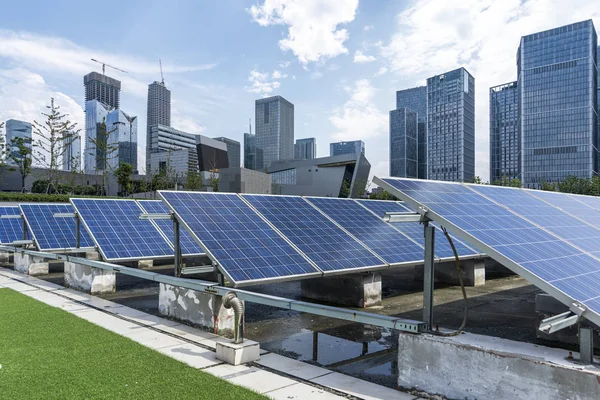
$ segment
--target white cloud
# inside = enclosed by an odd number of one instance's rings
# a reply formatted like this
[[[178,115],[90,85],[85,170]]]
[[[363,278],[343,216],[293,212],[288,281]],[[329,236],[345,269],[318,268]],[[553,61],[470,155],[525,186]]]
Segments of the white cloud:
[[[372,103],[377,91],[366,78],[355,82],[354,87],[347,87],[346,91],[350,94],[350,98],[344,105],[333,110],[329,120],[335,129],[335,132],[331,135],[333,140],[363,140],[369,138],[387,134],[388,126],[388,117],[387,113],[382,112]]]
[[[366,32],[371,30],[375,27],[372,25],[365,25],[363,28],[364,31]]]
[[[291,64],[291,62],[289,61],[281,61],[283,62],[279,62],[278,67],[279,65],[279,68],[283,69],[288,68]]]
[[[593,18],[596,27],[600,27],[600,2],[583,0],[564,1],[560,0],[531,0],[524,2],[520,0],[467,0],[459,2],[449,2],[445,0],[425,0],[418,2],[398,15],[396,32],[387,43],[381,46],[381,54],[388,62],[389,70],[397,73],[404,83],[421,82],[428,77],[464,66],[475,77],[476,87],[476,173],[486,180],[489,174],[489,87],[516,80],[516,54],[521,36],[583,20]]]
[[[245,87],[246,92],[261,94],[264,98],[272,93],[272,92],[280,87],[279,79],[286,77],[288,75],[282,75],[277,71],[272,72],[274,73],[262,72],[255,69],[250,71],[248,79],[251,85]]]
[[[388,72],[388,68],[384,66],[385,67],[381,67],[374,75],[375,77],[383,75],[387,73]]]
[[[279,47],[284,51],[291,50],[301,63],[305,65],[310,62],[316,62],[348,53],[344,43],[349,37],[347,29],[339,29],[338,25],[354,21],[358,0],[265,0],[262,5],[253,5],[249,10],[253,20],[262,26],[277,25],[284,25],[288,27],[287,37],[279,41]]]
[[[287,77],[287,74],[285,74],[278,70],[275,70],[271,75],[271,77],[272,79],[277,80],[282,79]]]
[[[364,54],[362,51],[358,50],[355,52],[354,59],[354,63],[367,63],[375,61],[377,59],[373,56]]]

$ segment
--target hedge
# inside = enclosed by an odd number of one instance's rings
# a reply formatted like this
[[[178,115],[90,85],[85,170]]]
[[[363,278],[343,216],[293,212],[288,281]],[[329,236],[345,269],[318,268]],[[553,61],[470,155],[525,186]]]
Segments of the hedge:
[[[0,201],[13,202],[60,202],[64,203],[69,202],[69,198],[102,198],[113,199],[119,197],[97,196],[81,196],[65,194],[52,194],[30,193],[1,192],[0,192]]]

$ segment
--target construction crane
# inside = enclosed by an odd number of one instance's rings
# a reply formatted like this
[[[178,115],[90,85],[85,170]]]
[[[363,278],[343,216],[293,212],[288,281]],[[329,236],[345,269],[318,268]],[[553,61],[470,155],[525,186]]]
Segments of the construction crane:
[[[128,72],[121,69],[110,65],[104,62],[91,58],[91,60],[100,64],[102,64],[102,74],[105,75],[105,67],[107,67],[107,66],[121,72],[126,73]]]
[[[164,78],[163,74],[162,65],[161,59],[159,59],[159,63],[161,76],[161,82],[164,87]]]

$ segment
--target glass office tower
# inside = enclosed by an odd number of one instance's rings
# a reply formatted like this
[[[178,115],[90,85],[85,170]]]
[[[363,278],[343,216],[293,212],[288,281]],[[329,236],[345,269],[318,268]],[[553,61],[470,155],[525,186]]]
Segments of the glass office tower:
[[[294,148],[294,160],[308,160],[316,158],[316,138],[305,138],[303,139],[297,139]]]
[[[13,157],[20,160],[21,156],[19,153],[19,146],[14,145],[13,140],[17,138],[23,138],[23,145],[31,149],[33,144],[32,133],[32,123],[14,119],[6,120],[5,127],[6,131],[5,142],[6,149],[8,150],[8,154],[12,154]],[[11,165],[15,165],[16,163],[12,158],[8,157],[6,162]]]
[[[118,108],[109,112],[106,118],[106,126],[110,147],[109,151],[115,150],[111,154],[107,154],[106,161],[108,167],[114,170],[118,167],[120,163],[125,163],[129,164],[133,167],[134,173],[138,174],[138,165],[137,150],[138,146],[137,133],[137,117],[129,115]]]
[[[150,172],[151,155],[153,152],[153,148],[151,147],[152,127],[158,125],[169,127],[171,126],[171,94],[170,90],[166,88],[164,82],[155,81],[148,86],[147,109],[146,138],[146,170],[148,175]]]
[[[279,95],[255,101],[255,111],[256,147],[261,150],[256,157],[256,168],[260,170],[267,169],[273,162],[283,160],[292,160],[294,155],[294,105]]]
[[[256,168],[256,138],[254,134],[248,133],[244,133],[244,168],[255,170]]]
[[[396,109],[407,108],[416,112],[418,120],[418,179],[427,179],[427,87],[425,86],[418,87],[402,90],[396,92]]]
[[[229,138],[223,137],[216,137],[215,140],[220,141],[226,143],[227,147],[228,161],[229,168],[241,168],[241,147],[240,142]]]
[[[450,181],[471,182],[475,173],[475,151],[474,134],[475,114],[474,109],[475,79],[466,69],[461,68],[443,74],[437,75],[427,79],[427,149],[428,179]]]
[[[418,178],[418,117],[417,113],[407,108],[401,108],[390,112],[390,175],[395,177]]]
[[[586,178],[590,178],[598,172],[597,94],[597,68],[595,64],[597,53],[597,36],[592,20],[588,20],[522,37],[517,55],[517,65],[520,111],[520,121],[522,157],[521,161],[522,179],[524,187],[537,188],[542,181],[551,182],[560,182],[570,175]]]
[[[515,179],[521,179],[520,140],[518,120],[518,88],[517,81],[490,88],[489,96],[490,128],[490,182],[493,183],[505,177],[510,180]]]
[[[330,143],[330,156],[335,156],[345,154],[351,154],[360,153],[365,154],[365,142],[358,140],[356,141],[350,141],[342,142]]]

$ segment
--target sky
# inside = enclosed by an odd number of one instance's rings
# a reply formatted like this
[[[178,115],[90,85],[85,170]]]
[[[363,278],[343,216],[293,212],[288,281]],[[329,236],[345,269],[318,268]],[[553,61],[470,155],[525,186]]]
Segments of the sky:
[[[600,31],[600,0],[417,0],[313,0],[129,1],[75,2],[68,0],[24,1],[4,3],[0,28],[0,122],[13,118],[39,122],[51,97],[84,132],[84,74],[102,69],[91,57],[127,71],[123,73],[107,67],[106,74],[122,81],[121,110],[138,117],[138,165],[145,166],[145,146],[147,85],[161,79],[158,59],[162,60],[165,83],[172,93],[172,127],[213,137],[224,136],[242,142],[250,117],[254,122],[254,100],[278,94],[295,104],[295,138],[316,137],[318,157],[329,155],[329,142],[346,140],[364,140],[372,176],[389,176],[389,111],[395,109],[395,91],[424,84],[428,77],[464,66],[476,79],[476,175],[489,179],[489,87],[516,80],[516,53],[521,36],[591,18]]]

